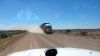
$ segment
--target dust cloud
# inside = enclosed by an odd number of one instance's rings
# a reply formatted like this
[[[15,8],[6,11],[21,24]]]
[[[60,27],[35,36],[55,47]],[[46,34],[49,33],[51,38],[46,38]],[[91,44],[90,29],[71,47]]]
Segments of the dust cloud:
[[[35,27],[28,28],[27,31],[33,33],[43,33],[43,30],[38,26],[33,26]]]
[[[39,27],[41,26],[15,26],[17,27],[12,27],[11,30],[27,30],[29,32],[33,33],[37,33],[44,34],[43,30]]]

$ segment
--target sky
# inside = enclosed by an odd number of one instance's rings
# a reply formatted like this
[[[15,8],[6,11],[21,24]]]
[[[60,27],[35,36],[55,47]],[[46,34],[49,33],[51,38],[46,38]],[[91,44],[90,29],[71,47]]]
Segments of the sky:
[[[48,22],[52,24],[53,26],[53,28],[60,29],[77,29],[84,28],[82,29],[87,28],[100,28],[100,0],[0,0],[0,29],[8,28],[13,26],[30,25],[40,25],[42,23]]]

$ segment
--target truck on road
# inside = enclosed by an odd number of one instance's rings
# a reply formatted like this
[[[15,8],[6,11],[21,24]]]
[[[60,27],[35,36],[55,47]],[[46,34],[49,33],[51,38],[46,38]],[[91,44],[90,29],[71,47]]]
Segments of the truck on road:
[[[53,32],[52,25],[49,23],[44,23],[40,25],[41,29],[45,32],[43,33],[49,34],[53,34]]]

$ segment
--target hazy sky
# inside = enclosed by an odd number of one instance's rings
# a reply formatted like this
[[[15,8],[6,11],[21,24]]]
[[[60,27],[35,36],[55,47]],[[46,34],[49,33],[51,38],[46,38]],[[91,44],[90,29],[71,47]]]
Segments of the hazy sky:
[[[100,0],[0,0],[0,27],[8,27],[12,26],[27,25],[35,25],[40,24],[45,22],[49,22],[54,25],[54,28],[100,28]]]

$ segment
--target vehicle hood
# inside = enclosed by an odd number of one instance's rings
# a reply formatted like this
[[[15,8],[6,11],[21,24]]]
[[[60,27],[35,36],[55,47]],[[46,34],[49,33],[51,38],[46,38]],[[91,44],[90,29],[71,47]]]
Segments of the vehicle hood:
[[[74,48],[55,48],[57,51],[58,52],[56,56],[100,56],[100,51],[95,51],[86,49]],[[43,48],[45,49],[34,49],[22,51],[11,53],[6,56],[45,56],[45,53],[48,48]]]

